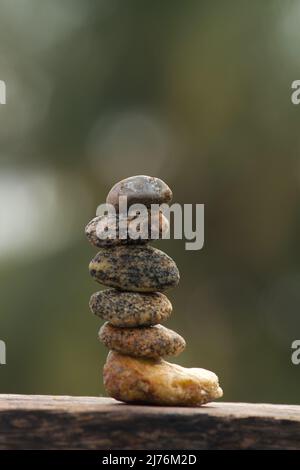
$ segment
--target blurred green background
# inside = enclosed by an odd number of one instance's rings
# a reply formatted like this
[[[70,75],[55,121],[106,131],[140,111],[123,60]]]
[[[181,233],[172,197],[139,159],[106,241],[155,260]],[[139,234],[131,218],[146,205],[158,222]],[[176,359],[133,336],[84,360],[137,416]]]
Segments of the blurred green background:
[[[300,108],[291,104],[291,82],[299,78],[300,1],[200,0],[179,1],[137,0],[0,0],[0,78],[7,84],[7,104],[0,107],[0,335],[7,345],[7,365],[0,367],[0,393],[15,393],[94,395],[104,394],[101,373],[107,352],[96,338],[101,322],[88,311],[89,296],[99,288],[88,275],[88,263],[97,251],[85,239],[84,228],[114,182],[131,175],[148,174],[164,179],[173,189],[175,203],[205,203],[205,248],[200,251],[185,251],[184,241],[164,241],[156,244],[175,259],[181,272],[180,286],[168,294],[174,306],[174,313],[167,325],[186,337],[188,346],[177,362],[183,365],[204,367],[217,372],[224,388],[224,400],[299,403],[300,368],[291,364],[291,342],[300,337],[300,159]]]

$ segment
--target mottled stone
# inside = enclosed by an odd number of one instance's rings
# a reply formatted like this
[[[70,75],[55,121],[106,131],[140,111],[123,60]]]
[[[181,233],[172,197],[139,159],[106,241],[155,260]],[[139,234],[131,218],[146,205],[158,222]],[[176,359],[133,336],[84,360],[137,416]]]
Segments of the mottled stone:
[[[122,180],[114,185],[108,194],[106,202],[112,204],[117,210],[119,206],[119,196],[126,196],[128,207],[132,204],[138,203],[146,205],[148,208],[152,204],[156,204],[169,203],[172,198],[172,191],[165,182],[158,178],[142,175],[136,175]]]
[[[213,372],[199,368],[185,368],[178,365],[167,362],[162,359],[157,360],[136,358],[111,351],[108,356],[104,369],[104,385],[108,395],[118,400],[130,403],[136,403],[177,406],[199,406],[219,398],[223,395],[222,389],[219,387],[218,378]]]
[[[122,216],[118,214],[114,215],[105,215],[96,217],[89,222],[86,227],[85,230],[86,235],[91,244],[98,247],[119,245],[124,244],[141,244],[146,243],[151,239],[153,240],[162,238],[169,230],[169,223],[167,218],[161,212],[151,217],[149,212],[146,216],[139,215],[127,216]],[[125,234],[126,238],[119,238],[119,231],[120,221],[123,225],[123,227],[127,227]]]
[[[113,326],[106,322],[101,328],[99,332],[99,338],[108,348],[123,354],[139,357],[156,358],[170,356],[176,356],[182,352],[185,348],[185,340],[175,332],[161,325],[157,325],[148,327],[130,328],[121,328]]]
[[[179,280],[179,271],[174,261],[167,255],[161,251],[150,246],[121,246],[101,248],[100,250],[90,263],[89,268],[91,274],[96,281],[107,286],[114,287],[124,290],[142,292],[148,292],[163,291],[178,284]]]
[[[94,293],[91,297],[89,306],[92,312],[113,325],[119,327],[126,327],[149,326],[164,322],[169,318],[172,312],[172,307],[171,303],[165,295],[158,292],[140,294],[142,293],[127,292],[114,289],[108,289]]]

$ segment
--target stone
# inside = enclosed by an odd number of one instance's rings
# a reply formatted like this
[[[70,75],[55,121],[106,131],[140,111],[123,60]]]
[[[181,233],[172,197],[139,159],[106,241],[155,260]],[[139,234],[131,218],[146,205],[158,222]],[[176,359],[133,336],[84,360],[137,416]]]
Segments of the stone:
[[[124,244],[140,244],[147,243],[151,237],[151,233],[155,235],[154,240],[162,238],[169,232],[169,223],[167,218],[161,212],[155,216],[151,217],[149,212],[147,217],[142,217],[138,215],[124,217],[118,214],[114,215],[104,215],[93,218],[87,225],[85,229],[85,233],[91,244],[97,247],[114,246]],[[119,239],[119,226],[120,220],[127,228],[127,238],[123,239]],[[139,232],[134,228],[138,226]],[[139,238],[134,238],[136,234]]]
[[[152,293],[138,293],[122,291],[114,289],[106,289],[92,295],[90,301],[90,309],[96,315],[107,321],[114,326],[121,327],[128,327],[149,326],[164,322],[169,318],[172,312],[172,304],[164,294],[158,292]]]
[[[178,284],[180,277],[178,269],[174,261],[167,255],[161,251],[148,245],[144,246],[121,246],[112,247],[103,247],[91,261],[89,267],[90,273],[97,282],[110,287],[115,287],[124,290],[140,292],[147,292],[164,291],[169,288],[174,287]]]
[[[146,359],[136,358],[126,355],[122,355],[113,351],[109,353],[104,369],[104,385],[108,395],[118,400],[129,403],[137,403],[153,405],[186,406],[197,406],[205,404],[218,398],[222,397],[223,393],[219,385],[218,378],[213,372],[200,368],[185,368],[181,366],[167,362],[162,359]]]
[[[101,328],[99,332],[99,339],[104,343],[106,347],[120,353],[136,357],[156,358],[170,356],[178,356],[185,348],[185,340],[177,333],[161,325],[157,325],[148,327],[130,328],[121,328],[113,326],[106,322]]]
[[[127,205],[129,206],[136,203],[143,204],[148,207],[152,204],[156,204],[169,203],[172,198],[172,192],[168,185],[159,178],[142,175],[137,175],[125,179],[115,184],[109,192],[107,197],[106,202],[112,204],[117,210],[119,206],[119,196],[127,196]]]

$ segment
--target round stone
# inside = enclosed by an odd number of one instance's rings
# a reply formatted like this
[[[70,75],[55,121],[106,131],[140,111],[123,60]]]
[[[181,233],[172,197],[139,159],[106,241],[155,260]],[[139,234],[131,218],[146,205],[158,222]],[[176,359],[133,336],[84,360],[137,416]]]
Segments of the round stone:
[[[111,351],[108,356],[104,369],[104,384],[108,395],[118,400],[130,403],[136,403],[172,406],[199,406],[221,397],[223,393],[220,387],[217,375],[210,371],[200,368],[185,368],[161,359],[156,360],[150,359],[135,358],[127,355],[122,355],[115,352]]]
[[[169,318],[172,312],[172,304],[164,294],[158,292],[141,294],[142,293],[127,292],[114,289],[107,289],[102,291],[94,293],[91,297],[90,302],[90,308],[93,313],[110,323],[111,325],[119,327],[128,327],[149,326],[164,322]]]
[[[174,261],[162,251],[147,245],[137,246],[139,245],[127,246],[122,245],[114,247],[103,247],[91,261],[89,267],[90,272],[92,276],[97,282],[110,287],[115,287],[122,290],[142,292],[148,292],[163,291],[177,285],[180,277],[178,269]]]
[[[89,222],[86,227],[85,230],[86,235],[91,244],[98,247],[119,245],[124,244],[140,244],[147,243],[150,239],[153,240],[162,238],[169,230],[169,223],[167,218],[161,212],[151,217],[149,211],[146,216],[139,215],[137,214],[133,216],[122,216],[118,214],[114,215],[105,215],[96,217]],[[126,238],[120,238],[119,228],[121,223],[123,225]]]
[[[127,205],[129,206],[136,203],[143,204],[148,207],[152,204],[156,204],[169,203],[172,198],[172,192],[168,185],[159,178],[142,175],[136,175],[122,180],[114,185],[108,194],[106,202],[112,204],[117,210],[119,207],[119,196],[127,196]]]
[[[120,353],[132,356],[139,357],[156,358],[168,356],[176,356],[182,352],[185,348],[185,340],[175,332],[161,325],[157,325],[149,327],[129,328],[121,328],[110,325],[107,321],[101,328],[99,332],[99,338],[109,349],[114,350]]]

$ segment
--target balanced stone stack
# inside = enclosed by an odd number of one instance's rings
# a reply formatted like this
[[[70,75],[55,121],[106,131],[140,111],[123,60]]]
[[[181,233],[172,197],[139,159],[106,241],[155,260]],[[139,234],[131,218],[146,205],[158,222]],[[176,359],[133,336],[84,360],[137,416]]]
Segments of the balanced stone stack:
[[[149,245],[150,238],[154,226],[160,239],[169,229],[168,221],[160,211],[155,218],[147,217],[145,221],[139,219],[140,224],[146,223],[149,234],[148,238],[131,238],[128,232],[126,239],[118,237],[118,228],[121,221],[125,216],[128,227],[135,222],[135,215],[130,216],[119,213],[120,196],[126,196],[128,206],[138,203],[146,206],[150,213],[151,204],[169,203],[172,198],[172,191],[164,182],[157,178],[146,176],[134,176],[117,183],[109,192],[106,203],[114,205],[116,216],[106,215],[96,217],[86,226],[86,234],[90,242],[101,249],[89,265],[90,273],[95,280],[109,288],[93,294],[90,300],[91,311],[106,321],[99,331],[99,338],[110,351],[104,369],[104,384],[108,395],[124,402],[185,406],[200,405],[222,396],[222,390],[219,386],[217,376],[212,372],[198,368],[189,369],[164,361],[165,357],[179,355],[185,349],[185,340],[177,333],[161,325],[169,318],[172,312],[172,304],[163,292],[179,283],[179,273],[175,262],[163,252]],[[117,224],[117,237],[104,236],[112,224]]]

